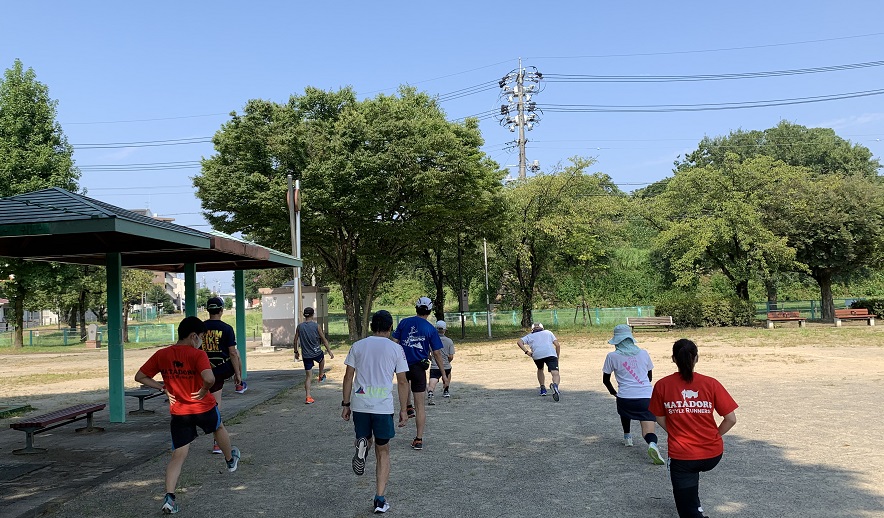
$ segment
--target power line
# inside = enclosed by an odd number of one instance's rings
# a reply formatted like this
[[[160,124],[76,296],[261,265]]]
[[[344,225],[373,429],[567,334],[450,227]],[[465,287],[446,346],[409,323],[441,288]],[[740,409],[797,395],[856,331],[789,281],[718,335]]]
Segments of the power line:
[[[211,114],[189,115],[157,118],[137,119],[124,120],[102,121],[70,122],[60,122],[64,125],[91,125],[114,124],[163,121],[196,118],[203,118],[229,115],[229,113],[215,113]]]
[[[74,147],[80,149],[103,149],[112,148],[135,147],[150,147],[193,144],[206,143],[211,142],[211,137],[191,137],[193,138],[159,140],[151,141],[118,142],[102,143],[71,144]]]
[[[570,104],[545,104],[541,106],[545,112],[574,112],[617,113],[647,113],[680,112],[715,111],[805,104],[880,95],[884,93],[884,89],[817,96],[745,102],[692,104],[656,105],[592,105]]]
[[[616,76],[565,74],[545,74],[544,78],[550,82],[577,83],[656,83],[710,81],[750,79],[812,74],[859,69],[884,66],[884,61],[869,62],[799,69],[719,74],[681,75],[668,76],[664,75]]]
[[[822,39],[808,40],[793,42],[766,44],[712,49],[655,52],[645,53],[629,53],[598,55],[564,56],[530,56],[525,59],[571,59],[604,58],[637,57],[669,55],[694,54],[705,53],[726,52],[744,50],[751,50],[767,48],[791,46],[864,38],[882,36],[884,32],[866,34]]]

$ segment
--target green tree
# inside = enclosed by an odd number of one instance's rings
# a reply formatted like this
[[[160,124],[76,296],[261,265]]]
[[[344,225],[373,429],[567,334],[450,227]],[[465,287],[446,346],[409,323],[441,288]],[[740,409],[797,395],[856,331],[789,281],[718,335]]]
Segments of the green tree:
[[[867,147],[852,143],[840,137],[831,128],[810,128],[782,120],[777,126],[765,130],[735,131],[726,136],[702,139],[696,150],[686,155],[685,159],[676,163],[676,170],[703,166],[722,167],[728,160],[728,154],[737,155],[740,162],[759,156],[766,156],[793,166],[802,166],[820,174],[857,174],[874,178],[882,165]]]
[[[257,242],[283,249],[290,243],[288,217],[285,203],[286,175],[290,173],[302,181],[301,212],[305,260],[323,270],[323,275],[341,286],[351,340],[363,336],[379,286],[407,259],[415,256],[432,234],[457,225],[463,212],[476,213],[476,206],[488,203],[499,188],[503,173],[481,153],[482,139],[475,119],[460,123],[448,122],[433,97],[404,87],[398,94],[357,101],[351,89],[329,92],[308,88],[302,96],[292,96],[286,106],[266,101],[249,101],[242,115],[234,115],[213,138],[217,154],[203,162],[202,173],[194,179],[208,221],[222,232],[243,232]]]
[[[834,281],[847,281],[884,265],[884,234],[880,231],[884,223],[884,187],[879,179],[858,175],[823,175],[809,181],[790,184],[788,191],[778,198],[780,217],[770,222],[782,235],[787,236],[789,245],[795,249],[797,260],[805,265],[820,289],[822,320],[830,322],[834,320],[834,309],[832,287]]]
[[[695,286],[700,276],[720,271],[729,279],[738,298],[749,300],[749,281],[760,276],[792,267],[795,254],[784,236],[776,234],[768,227],[766,217],[773,212],[771,207],[787,186],[806,181],[806,170],[788,166],[763,155],[741,162],[738,155],[728,154],[723,164],[681,168],[668,183],[663,193],[649,200],[651,219],[661,230],[654,242],[654,250],[665,258],[678,287]]]
[[[291,268],[273,268],[271,269],[250,270],[244,271],[244,295],[246,300],[252,300],[260,298],[259,288],[274,288],[279,287],[292,280],[294,274]]]
[[[80,174],[73,162],[73,150],[55,119],[57,102],[49,97],[48,87],[37,81],[35,72],[30,68],[25,70],[21,60],[16,60],[11,68],[6,70],[0,82],[0,198],[56,186],[75,191]],[[15,330],[13,348],[22,348],[23,311],[31,304],[30,299],[35,293],[34,288],[41,284],[40,277],[48,273],[48,265],[36,264],[11,259],[4,261],[4,278],[15,274],[15,282],[5,284],[3,288],[5,296],[10,299]]]
[[[521,325],[528,328],[532,322],[532,312],[539,279],[545,274],[551,274],[555,265],[566,264],[583,272],[589,272],[606,254],[605,220],[610,221],[614,216],[609,203],[619,192],[608,177],[600,173],[590,174],[584,171],[593,164],[593,159],[574,157],[570,165],[552,174],[539,174],[533,177],[510,183],[505,190],[508,228],[495,245],[496,257],[503,269],[502,289],[511,293],[522,311]]]
[[[175,312],[175,309],[172,297],[168,294],[163,286],[156,284],[151,284],[145,295],[145,299],[147,303],[156,305],[158,309],[162,309],[163,313],[170,314]]]
[[[151,289],[153,275],[149,272],[144,270],[130,269],[124,269],[122,277],[123,305],[123,342],[129,342],[128,329],[128,319],[132,306],[136,304],[142,304],[148,291]]]

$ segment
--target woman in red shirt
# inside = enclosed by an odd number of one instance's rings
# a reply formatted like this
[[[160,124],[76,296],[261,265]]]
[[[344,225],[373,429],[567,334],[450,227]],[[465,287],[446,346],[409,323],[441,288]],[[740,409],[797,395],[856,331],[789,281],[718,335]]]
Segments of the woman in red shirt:
[[[699,499],[699,473],[713,469],[721,460],[723,452],[723,437],[736,423],[735,411],[738,406],[722,385],[713,378],[693,372],[698,359],[698,351],[695,343],[687,339],[680,339],[674,343],[672,358],[680,371],[659,380],[654,387],[649,409],[656,417],[657,422],[668,432],[668,449],[670,477],[679,518],[705,518]],[[713,411],[724,417],[720,424],[716,424]]]

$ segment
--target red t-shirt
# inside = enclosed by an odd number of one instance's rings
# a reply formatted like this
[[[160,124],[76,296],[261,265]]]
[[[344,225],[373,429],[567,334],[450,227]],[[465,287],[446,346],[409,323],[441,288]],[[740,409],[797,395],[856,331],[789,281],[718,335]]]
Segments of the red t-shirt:
[[[678,373],[674,373],[659,380],[654,386],[649,409],[656,416],[665,417],[668,436],[668,457],[680,460],[698,460],[712,458],[723,453],[723,440],[718,434],[718,426],[712,413],[714,411],[723,416],[732,412],[739,407],[722,385],[716,379],[694,372],[692,383],[686,383]]]
[[[200,390],[204,386],[201,374],[202,370],[211,370],[211,365],[205,352],[190,345],[171,345],[155,352],[151,357],[139,370],[151,378],[160,372],[167,391],[177,400],[175,404],[170,405],[170,413],[177,415],[199,414],[210,410],[216,406],[216,401],[212,393],[207,393],[202,400],[194,400],[191,394]]]

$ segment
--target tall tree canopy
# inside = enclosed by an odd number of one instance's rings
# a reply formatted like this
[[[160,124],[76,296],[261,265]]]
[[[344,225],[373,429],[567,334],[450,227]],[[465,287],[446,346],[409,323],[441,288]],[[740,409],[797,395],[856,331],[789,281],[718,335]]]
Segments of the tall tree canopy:
[[[471,218],[486,217],[498,194],[503,172],[479,150],[483,142],[475,119],[459,123],[448,122],[433,98],[405,87],[398,94],[357,101],[351,89],[329,92],[308,88],[302,96],[292,96],[285,106],[267,101],[249,101],[242,115],[234,115],[214,137],[216,155],[203,161],[202,173],[193,180],[207,218],[214,227],[226,232],[242,232],[262,244],[286,249],[290,238],[285,201],[287,173],[302,181],[302,235],[305,257],[322,268],[324,276],[338,282],[342,288],[351,339],[360,337],[366,328],[377,289],[405,258],[414,257],[434,233],[450,229]]]
[[[667,259],[678,286],[687,287],[695,284],[699,276],[720,270],[731,282],[736,296],[744,300],[749,300],[749,281],[792,264],[796,252],[788,246],[786,237],[775,233],[768,227],[766,218],[774,201],[781,196],[787,186],[805,181],[806,170],[788,166],[769,157],[761,156],[741,161],[737,154],[728,154],[722,163],[680,169],[667,184],[663,193],[650,200],[652,219],[661,230],[654,243],[655,251]]]
[[[75,192],[80,174],[73,161],[73,150],[56,119],[57,102],[49,97],[48,87],[36,80],[36,75],[32,68],[25,69],[21,61],[16,59],[11,69],[6,69],[0,82],[0,198],[51,187],[61,187]],[[15,330],[13,347],[22,347],[23,312],[31,305],[30,301],[41,282],[41,277],[54,276],[47,265],[9,259],[0,261],[0,277],[7,281],[0,284],[3,295],[11,301]],[[8,281],[9,275],[14,275],[14,281]]]
[[[556,264],[588,272],[605,257],[610,246],[610,222],[623,212],[625,199],[608,176],[600,173],[589,174],[585,170],[595,162],[591,159],[577,157],[571,159],[572,163],[561,170],[550,174],[543,174],[510,183],[506,188],[508,228],[495,247],[497,259],[503,270],[503,289],[512,293],[522,309],[522,327],[530,327],[538,280],[545,274],[549,275]]]

